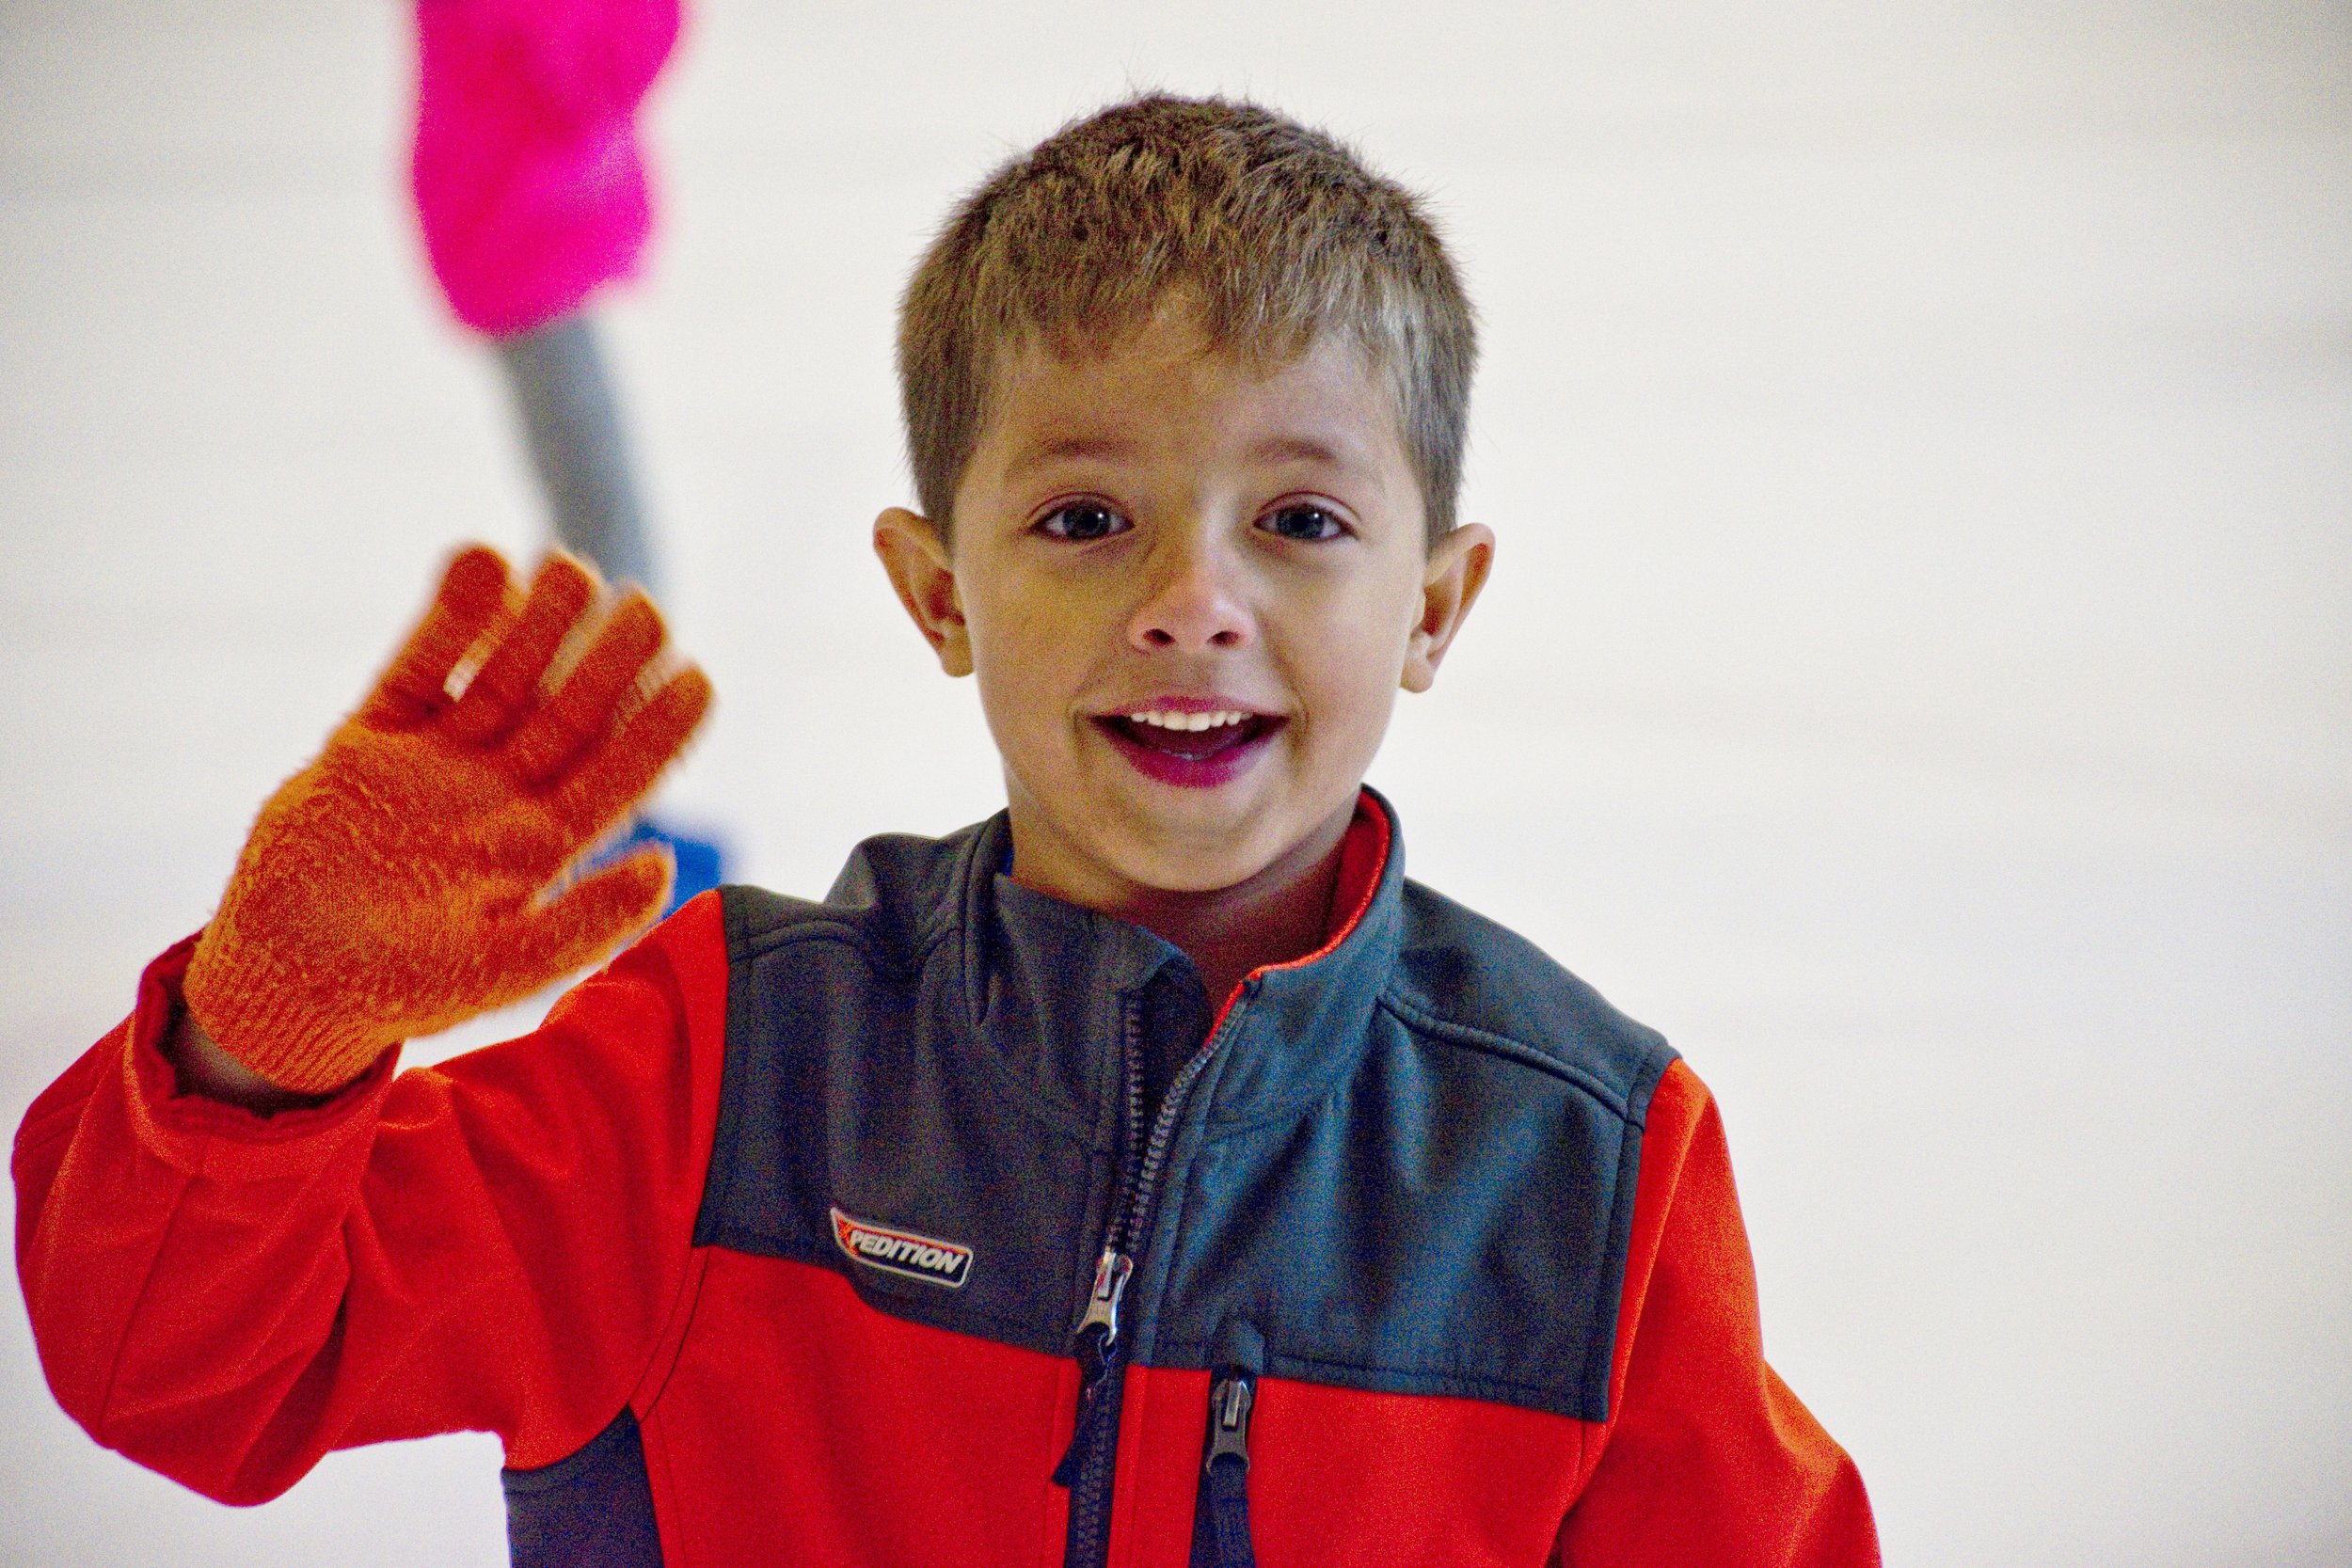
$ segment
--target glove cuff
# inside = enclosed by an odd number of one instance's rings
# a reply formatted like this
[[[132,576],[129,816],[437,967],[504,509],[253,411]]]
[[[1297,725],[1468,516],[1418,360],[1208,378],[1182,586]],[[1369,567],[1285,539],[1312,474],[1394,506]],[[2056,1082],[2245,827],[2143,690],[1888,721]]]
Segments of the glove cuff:
[[[379,1022],[330,975],[306,974],[278,963],[253,944],[239,942],[218,914],[199,938],[183,984],[183,999],[192,1017],[222,1050],[250,1070],[286,1089],[306,1095],[340,1090],[362,1075],[399,1037],[385,1035]]]

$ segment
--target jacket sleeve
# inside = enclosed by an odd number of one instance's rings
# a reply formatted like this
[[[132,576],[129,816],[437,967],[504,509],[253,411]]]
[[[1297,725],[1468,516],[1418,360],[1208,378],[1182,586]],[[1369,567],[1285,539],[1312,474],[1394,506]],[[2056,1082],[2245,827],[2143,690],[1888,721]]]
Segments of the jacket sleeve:
[[[1855,1465],[1763,1360],[1754,1268],[1739,1210],[1721,1119],[1706,1087],[1677,1061],[1656,1089],[1647,1117],[1613,1372],[1610,1418],[1578,1500],[1560,1532],[1556,1560],[1565,1568],[1872,1568],[1881,1561],[1871,1513]]]
[[[159,1047],[194,941],[167,952],[142,978],[136,1009],[34,1102],[15,1141],[18,1269],[46,1376],[61,1405],[99,1441],[217,1500],[252,1504],[284,1492],[330,1449],[462,1429],[500,1433],[513,1465],[543,1465],[582,1446],[647,1388],[658,1349],[691,1286],[691,1236],[716,1118],[727,967],[719,899],[705,895],[560,1003],[527,1037],[395,1077],[390,1055],[326,1105],[265,1117],[176,1091],[175,1072]]]

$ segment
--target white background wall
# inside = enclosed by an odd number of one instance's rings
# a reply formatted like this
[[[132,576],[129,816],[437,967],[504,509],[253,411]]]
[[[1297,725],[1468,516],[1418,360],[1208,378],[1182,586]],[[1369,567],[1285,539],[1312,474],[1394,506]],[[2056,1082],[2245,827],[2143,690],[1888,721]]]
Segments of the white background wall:
[[[611,312],[670,561],[672,610],[724,705],[674,797],[735,836],[749,879],[812,893],[867,832],[949,829],[998,803],[973,694],[935,674],[864,550],[870,515],[905,496],[888,363],[893,295],[930,224],[992,162],[1132,84],[1252,92],[1340,131],[1438,200],[1485,314],[1487,345],[1466,510],[1501,532],[1501,574],[1434,695],[1407,703],[1374,777],[1401,802],[1415,873],[1523,929],[1683,1048],[1726,1105],[1776,1364],[1864,1467],[1893,1562],[2019,1567],[2352,1564],[2352,20],[2341,4],[1853,4],[820,3],[705,7],[658,107],[670,213],[649,281]],[[403,8],[316,0],[0,0],[0,1110],[8,1119],[120,1013],[145,958],[204,919],[254,806],[353,699],[455,539],[534,548],[538,525],[488,364],[437,312],[398,184],[408,72]],[[97,1449],[55,1408],[15,1308],[0,1311],[0,1560],[13,1565],[501,1562],[495,1444],[468,1436],[341,1456],[262,1511],[224,1511]]]

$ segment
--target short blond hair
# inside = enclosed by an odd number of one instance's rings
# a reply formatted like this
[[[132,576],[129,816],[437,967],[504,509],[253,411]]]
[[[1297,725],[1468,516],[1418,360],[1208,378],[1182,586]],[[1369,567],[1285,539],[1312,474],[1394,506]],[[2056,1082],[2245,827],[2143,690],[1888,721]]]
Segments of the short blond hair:
[[[1417,197],[1371,170],[1339,140],[1249,103],[1148,94],[1078,119],[996,170],[951,215],[915,269],[901,302],[898,351],[903,413],[919,504],[945,530],[951,527],[953,497],[990,417],[989,397],[1002,356],[1033,342],[1064,358],[1102,352],[1142,325],[1171,289],[1193,295],[1209,346],[1269,367],[1287,364],[1333,331],[1346,334],[1389,381],[1433,542],[1454,528],[1476,346],[1473,312],[1436,230]]]

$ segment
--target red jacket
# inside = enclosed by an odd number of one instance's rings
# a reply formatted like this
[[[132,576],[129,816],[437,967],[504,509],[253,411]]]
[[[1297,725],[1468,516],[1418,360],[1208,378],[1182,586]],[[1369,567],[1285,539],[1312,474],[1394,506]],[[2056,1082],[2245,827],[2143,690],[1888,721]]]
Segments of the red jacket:
[[[1231,1562],[1623,1565],[1876,1564],[1877,1545],[1859,1475],[1761,1358],[1751,1266],[1716,1109],[1687,1066],[1516,938],[1404,879],[1386,806],[1371,795],[1349,841],[1345,923],[1320,955],[1250,978],[1214,1023],[1197,1015],[1198,977],[1156,938],[1010,884],[1002,819],[944,841],[871,840],[823,905],[732,889],[698,898],[515,1041],[396,1076],[389,1059],[328,1105],[268,1117],[182,1096],[159,1047],[190,943],[150,967],[135,1011],[34,1103],[16,1139],[20,1272],[47,1375],[61,1403],[101,1442],[225,1502],[274,1497],[331,1449],[462,1429],[502,1436],[516,1562],[993,1564]],[[1137,1097],[1139,1050],[1159,1036],[1194,1043],[1154,1117]]]

